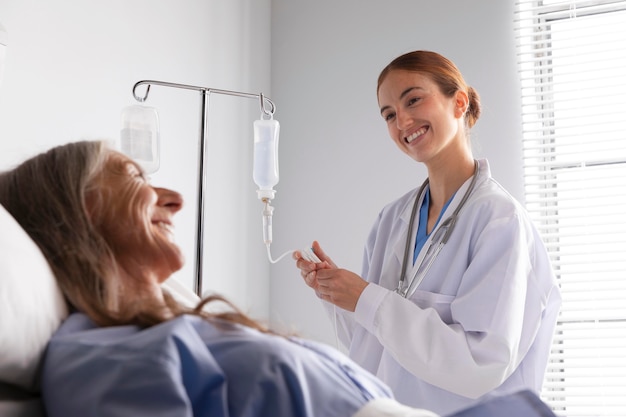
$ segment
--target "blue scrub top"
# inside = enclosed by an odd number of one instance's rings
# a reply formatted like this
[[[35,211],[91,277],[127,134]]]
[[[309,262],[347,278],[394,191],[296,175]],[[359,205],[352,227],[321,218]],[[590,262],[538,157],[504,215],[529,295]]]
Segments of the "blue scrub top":
[[[373,398],[392,398],[389,388],[335,349],[315,342],[266,334],[239,325],[228,325],[223,329],[196,316],[186,315],[146,329],[130,326],[98,328],[84,314],[76,313],[68,318],[50,341],[44,361],[42,391],[48,417],[89,416],[177,417],[194,416],[230,417],[235,416],[284,417],[303,416],[350,416]]]
[[[425,196],[420,207],[419,214],[419,220],[414,249],[413,264],[415,264],[418,255],[424,245],[430,236],[427,232],[428,214],[430,203],[430,192],[428,187],[425,192]],[[444,205],[431,232],[435,230],[445,212],[456,194],[456,192]]]

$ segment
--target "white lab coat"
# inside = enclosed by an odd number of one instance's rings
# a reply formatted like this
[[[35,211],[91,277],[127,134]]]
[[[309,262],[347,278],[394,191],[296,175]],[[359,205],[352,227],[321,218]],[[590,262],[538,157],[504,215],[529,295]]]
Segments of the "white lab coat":
[[[417,188],[382,209],[372,229],[365,247],[362,277],[370,283],[363,292],[353,313],[326,304],[329,313],[337,315],[338,337],[348,349],[350,357],[388,384],[399,401],[410,406],[428,409],[444,416],[495,395],[530,389],[538,393],[541,388],[561,299],[552,268],[542,241],[522,206],[492,178],[487,161],[481,160],[476,186],[461,212],[454,230],[425,278],[408,300],[393,291],[398,284],[411,212]],[[452,214],[469,186],[470,178],[456,194],[439,223]],[[413,277],[413,249],[410,249],[407,281]],[[418,217],[411,233],[415,236],[419,221]],[[429,245],[428,240],[423,247],[423,253]],[[416,265],[424,254],[420,253]]]

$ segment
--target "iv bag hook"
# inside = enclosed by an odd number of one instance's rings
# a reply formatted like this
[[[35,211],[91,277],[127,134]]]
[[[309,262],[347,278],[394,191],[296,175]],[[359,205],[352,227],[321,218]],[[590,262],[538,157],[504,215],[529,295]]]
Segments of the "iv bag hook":
[[[264,93],[259,93],[261,112],[263,116],[269,116],[269,119],[272,119],[275,111],[274,103],[271,100],[267,99],[267,103],[268,101],[270,105],[270,110],[266,110],[265,105],[266,99],[263,94]]]

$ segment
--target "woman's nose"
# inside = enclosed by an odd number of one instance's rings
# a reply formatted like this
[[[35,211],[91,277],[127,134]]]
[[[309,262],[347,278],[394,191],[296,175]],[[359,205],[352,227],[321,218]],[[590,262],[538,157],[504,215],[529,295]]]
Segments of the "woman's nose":
[[[174,213],[178,212],[183,206],[183,199],[182,195],[175,191],[169,189],[161,188],[154,188],[158,196],[157,205],[161,207],[165,208]]]
[[[397,128],[401,130],[405,129],[407,127],[412,123],[412,119],[409,113],[405,111],[399,109],[396,113],[396,120]]]

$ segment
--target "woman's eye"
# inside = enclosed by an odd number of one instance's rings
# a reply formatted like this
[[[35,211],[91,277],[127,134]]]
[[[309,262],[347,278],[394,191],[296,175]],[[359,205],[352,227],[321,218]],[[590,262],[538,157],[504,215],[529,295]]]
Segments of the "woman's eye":
[[[146,183],[150,183],[150,177],[147,175],[142,171],[143,172],[139,172],[136,176],[136,178],[140,179],[141,181]]]
[[[395,116],[395,113],[388,113],[384,115],[383,114],[383,119],[388,122],[388,121],[392,120]]]
[[[412,97],[414,98],[410,98],[407,103],[409,106],[414,104],[418,102],[421,99],[418,97]]]
[[[128,175],[133,178],[143,180],[141,181],[148,182],[149,178],[142,169],[138,166],[134,164],[128,164],[126,167]]]

